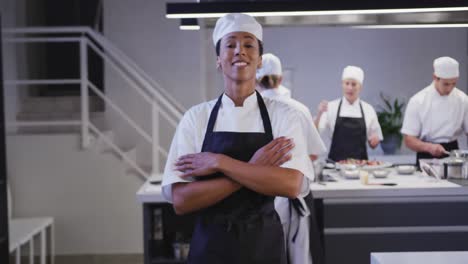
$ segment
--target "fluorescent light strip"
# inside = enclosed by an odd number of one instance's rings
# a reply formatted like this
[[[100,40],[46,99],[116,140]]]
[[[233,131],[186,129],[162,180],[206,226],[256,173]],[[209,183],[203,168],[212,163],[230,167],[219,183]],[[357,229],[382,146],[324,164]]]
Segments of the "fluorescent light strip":
[[[309,16],[332,15],[359,14],[379,14],[402,13],[410,13],[433,12],[443,12],[464,11],[468,11],[468,7],[449,7],[445,8],[422,8],[400,9],[384,9],[362,10],[341,10],[319,11],[295,11],[279,12],[242,12],[255,17],[274,16]],[[228,13],[184,13],[180,14],[166,14],[166,18],[172,19],[189,18],[218,18],[223,16]]]
[[[200,26],[198,25],[180,25],[179,28],[181,30],[200,30]]]
[[[468,24],[406,24],[402,25],[379,25],[359,26],[353,26],[353,28],[368,29],[397,29],[426,28],[467,28]]]

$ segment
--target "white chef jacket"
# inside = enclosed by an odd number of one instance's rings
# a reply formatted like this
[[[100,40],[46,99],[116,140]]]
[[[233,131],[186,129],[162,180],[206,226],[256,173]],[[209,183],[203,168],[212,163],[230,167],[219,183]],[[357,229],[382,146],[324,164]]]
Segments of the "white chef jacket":
[[[437,143],[445,143],[457,140],[463,133],[468,134],[468,96],[461,90],[454,88],[450,94],[446,96],[441,96],[436,89],[433,83],[428,86],[411,97],[407,105],[401,133],[417,137],[423,141]]]
[[[307,150],[309,155],[320,155],[326,153],[327,150],[313,122],[312,115],[309,109],[303,104],[298,101],[286,96],[278,90],[279,88],[272,89],[262,90],[261,94],[263,98],[269,98],[273,100],[279,100],[300,111],[302,114],[301,122],[304,130],[305,139],[303,140],[307,142]]]
[[[288,199],[283,197],[275,197],[275,208],[280,218],[285,236],[285,244],[288,248],[289,255],[291,264],[307,264],[312,263],[312,260],[309,248],[309,234],[310,230],[309,227],[310,219],[307,217],[302,217],[296,212],[294,208],[290,208],[290,204]],[[262,96],[267,98],[282,101],[297,109],[303,113],[302,124],[306,138],[303,140],[307,142],[307,151],[309,154],[318,155],[325,153],[326,151],[325,145],[321,139],[313,122],[312,115],[307,107],[294,99],[285,97],[278,89],[268,89],[261,92]],[[294,244],[292,241],[298,227],[299,231],[296,236]],[[303,200],[304,204],[304,208],[308,208]]]
[[[291,98],[291,90],[282,85],[281,84],[278,88],[266,89],[265,89],[261,92],[262,96],[262,97],[266,97],[274,99],[283,98]]]
[[[174,170],[174,164],[179,157],[186,154],[201,152],[203,142],[210,114],[217,100],[213,100],[195,106],[188,110],[184,115],[178,126],[171,145],[164,172],[162,183],[162,194],[167,201],[172,203],[172,192],[171,187],[173,183],[182,182],[189,182],[190,180],[180,178],[181,173]],[[274,139],[281,136],[289,138],[293,138],[296,146],[291,150],[292,159],[282,165],[282,167],[295,169],[301,171],[305,177],[313,177],[313,169],[308,157],[305,144],[301,144],[304,138],[300,120],[301,116],[301,112],[289,106],[286,103],[265,98],[264,101],[269,114]],[[221,104],[213,131],[240,132],[264,132],[264,129],[259,107],[257,102],[256,93],[253,94],[246,98],[242,107],[236,107],[233,101],[223,93]],[[308,193],[309,187],[306,180],[304,180],[301,193]]]
[[[328,102],[328,111],[322,114],[319,124],[319,131],[322,136],[328,140],[332,140],[334,130],[337,116],[338,107],[341,99],[342,103],[340,113],[340,117],[349,117],[358,118],[362,117],[360,107],[361,102],[364,114],[368,140],[374,134],[376,134],[380,140],[383,140],[383,135],[377,116],[376,112],[372,106],[366,102],[358,98],[353,104],[350,104],[348,100],[345,97]]]

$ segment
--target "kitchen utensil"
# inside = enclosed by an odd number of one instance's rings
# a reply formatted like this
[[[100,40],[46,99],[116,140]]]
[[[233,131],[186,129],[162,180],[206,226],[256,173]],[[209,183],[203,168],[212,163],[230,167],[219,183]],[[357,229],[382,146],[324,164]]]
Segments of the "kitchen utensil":
[[[365,185],[378,186],[395,186],[398,184],[396,183],[368,183]]]
[[[448,153],[451,156],[449,157],[455,158],[459,158],[468,159],[468,151],[466,150],[457,149],[453,150]]]

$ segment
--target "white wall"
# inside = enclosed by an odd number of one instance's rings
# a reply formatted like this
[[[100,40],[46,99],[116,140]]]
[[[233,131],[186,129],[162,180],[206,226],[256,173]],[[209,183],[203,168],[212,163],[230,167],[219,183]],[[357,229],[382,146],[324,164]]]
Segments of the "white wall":
[[[381,92],[390,97],[402,99],[406,101],[415,93],[430,84],[433,70],[432,65],[433,60],[440,56],[450,56],[456,58],[460,63],[461,76],[457,87],[467,92],[468,86],[467,72],[468,62],[468,29],[358,29],[334,27],[321,28],[313,27],[266,27],[264,31],[264,44],[265,52],[271,52],[280,57],[284,68],[293,70],[293,97],[308,106],[315,115],[318,103],[322,100],[332,100],[341,96],[341,79],[342,69],[348,65],[356,65],[362,67],[365,72],[364,86],[361,97],[376,107],[382,103],[379,96]],[[210,97],[215,97],[222,91],[222,81],[215,69],[208,69],[207,76],[209,87]],[[207,61],[214,60],[214,49],[209,41],[206,53]],[[212,31],[205,32],[208,38]],[[401,152],[409,152],[404,147]],[[382,153],[378,149],[375,154]]]
[[[80,137],[76,135],[25,135],[7,136],[8,179],[11,187],[13,199],[13,217],[53,216],[55,220],[56,234],[56,248],[57,254],[111,254],[142,253],[142,211],[141,206],[136,200],[136,192],[142,183],[141,179],[134,175],[127,175],[122,161],[110,153],[106,154],[99,153],[96,149],[80,150]]]
[[[145,71],[165,89],[187,108],[204,100],[204,91],[201,87],[204,66],[201,54],[200,36],[199,32],[179,31],[179,20],[169,20],[165,18],[165,1],[143,0],[130,1],[124,0],[106,0],[104,4],[104,35],[112,41],[141,67]],[[107,68],[106,73],[106,92],[121,106],[144,127],[150,133],[150,110],[149,105],[142,101],[141,97],[135,96],[134,92]],[[126,146],[143,145],[141,137],[134,136],[134,130],[124,124],[121,120],[110,112],[111,125],[116,132],[119,142]],[[167,146],[172,138],[174,130],[162,130],[162,141]]]

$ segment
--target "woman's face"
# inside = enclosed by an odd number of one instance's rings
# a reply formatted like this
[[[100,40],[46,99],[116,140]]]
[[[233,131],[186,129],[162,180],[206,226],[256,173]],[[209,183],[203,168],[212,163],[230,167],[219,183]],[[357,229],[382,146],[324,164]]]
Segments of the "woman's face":
[[[217,58],[217,62],[220,66],[224,76],[229,79],[238,82],[248,81],[256,78],[256,71],[261,65],[261,57],[259,53],[259,46],[258,41],[254,35],[246,32],[234,32],[224,36],[221,40],[220,45],[220,52]]]
[[[342,83],[343,93],[345,97],[349,102],[353,103],[359,96],[361,89],[361,84],[357,81],[353,79],[346,79],[342,81]]]

